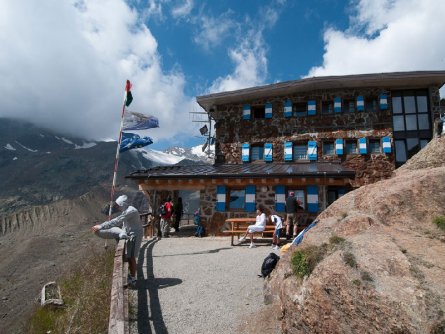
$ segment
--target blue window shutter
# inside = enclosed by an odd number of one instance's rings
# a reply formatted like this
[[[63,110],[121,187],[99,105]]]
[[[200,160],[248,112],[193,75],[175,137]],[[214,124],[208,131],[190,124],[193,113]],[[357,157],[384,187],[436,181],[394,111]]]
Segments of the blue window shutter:
[[[308,159],[311,161],[316,161],[317,159],[317,145],[316,141],[309,141],[308,144]]]
[[[216,211],[220,212],[224,212],[226,208],[226,186],[222,185],[218,185],[220,186],[217,186],[217,194]]]
[[[359,138],[359,153],[362,154],[367,154],[367,139],[365,138]]]
[[[383,153],[388,154],[392,152],[391,141],[390,137],[383,137],[382,140]]]
[[[380,108],[382,110],[387,110],[388,108],[387,95],[383,94],[381,94],[379,98]]]
[[[307,186],[307,208],[308,212],[314,213],[318,212],[318,186]]]
[[[284,106],[284,117],[286,117],[287,118],[292,116],[292,101],[290,100],[286,100]]]
[[[265,118],[268,119],[272,118],[272,103],[266,103],[265,106]]]
[[[364,111],[364,97],[362,96],[357,96],[357,102],[356,100],[357,107],[357,111]]]
[[[242,146],[242,161],[245,162],[249,162],[250,160],[250,144],[248,143],[243,143]]]
[[[309,100],[308,103],[308,115],[311,116],[316,115],[316,101],[314,100]]]
[[[264,161],[271,162],[273,159],[273,144],[271,143],[265,143],[264,146]]]
[[[250,212],[255,212],[256,210],[256,204],[255,206],[256,201],[255,197],[256,189],[255,185],[248,185],[247,187],[246,185],[246,190],[245,207],[245,211]]]
[[[243,119],[246,120],[250,120],[251,117],[251,113],[250,104],[245,104],[243,107]]]
[[[285,142],[284,145],[284,160],[287,161],[292,161],[293,159],[293,143],[291,142]]]
[[[340,113],[342,109],[342,107],[341,98],[339,97],[335,97],[334,100],[334,112],[336,113]]]
[[[337,155],[343,155],[344,153],[344,140],[342,139],[336,139],[335,144],[335,151]]]
[[[285,187],[280,185],[276,185],[278,186],[275,186],[275,210],[278,212],[285,212]]]

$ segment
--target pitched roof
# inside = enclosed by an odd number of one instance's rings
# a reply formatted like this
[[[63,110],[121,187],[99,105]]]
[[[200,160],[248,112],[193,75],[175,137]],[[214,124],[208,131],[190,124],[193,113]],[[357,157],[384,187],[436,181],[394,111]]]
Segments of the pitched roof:
[[[198,103],[207,110],[215,105],[229,103],[243,103],[251,99],[262,98],[273,96],[280,96],[320,89],[336,89],[366,87],[379,87],[393,89],[397,89],[424,88],[433,85],[440,87],[445,83],[445,71],[413,71],[411,72],[403,72],[381,73],[351,75],[315,77],[302,79],[243,89],[200,96],[196,98]]]
[[[355,175],[355,171],[344,167],[337,163],[321,162],[304,162],[302,163],[268,163],[230,164],[201,165],[173,166],[163,166],[140,170],[131,173],[125,178],[138,179],[170,179],[211,178],[259,178],[294,177],[316,177],[353,178]]]

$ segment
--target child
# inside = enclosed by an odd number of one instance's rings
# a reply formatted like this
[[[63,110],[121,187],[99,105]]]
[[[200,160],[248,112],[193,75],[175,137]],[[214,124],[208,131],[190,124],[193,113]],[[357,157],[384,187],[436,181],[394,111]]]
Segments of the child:
[[[282,228],[282,219],[280,216],[272,214],[268,218],[271,223],[275,225],[275,230],[273,236],[272,245],[272,249],[274,250],[278,250],[279,248],[281,234]]]

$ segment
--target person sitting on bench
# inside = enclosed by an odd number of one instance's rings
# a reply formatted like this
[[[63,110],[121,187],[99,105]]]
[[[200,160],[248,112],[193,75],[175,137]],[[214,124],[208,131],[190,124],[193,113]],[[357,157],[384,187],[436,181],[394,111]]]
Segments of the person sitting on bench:
[[[250,237],[251,242],[249,248],[253,248],[257,246],[253,243],[253,233],[258,232],[262,232],[265,230],[266,222],[266,215],[264,211],[264,209],[260,204],[259,206],[258,204],[256,213],[257,213],[255,225],[249,225],[245,233],[239,240],[240,244],[246,240],[248,233]]]

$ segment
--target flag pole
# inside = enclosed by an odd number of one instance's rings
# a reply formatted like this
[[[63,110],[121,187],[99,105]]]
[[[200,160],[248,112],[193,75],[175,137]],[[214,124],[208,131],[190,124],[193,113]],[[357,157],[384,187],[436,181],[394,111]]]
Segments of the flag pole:
[[[109,209],[108,220],[112,220],[111,219],[113,204],[113,196],[114,198],[116,180],[119,161],[120,146],[122,137],[122,132],[124,119],[125,107],[131,103],[132,99],[130,90],[132,85],[127,79],[125,89],[125,96],[124,101],[122,107],[121,117],[121,121],[119,135],[116,152],[115,158],[114,169],[112,184],[110,199],[110,204]]]

